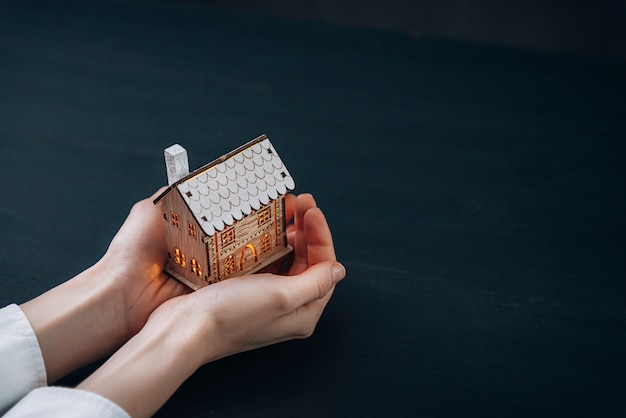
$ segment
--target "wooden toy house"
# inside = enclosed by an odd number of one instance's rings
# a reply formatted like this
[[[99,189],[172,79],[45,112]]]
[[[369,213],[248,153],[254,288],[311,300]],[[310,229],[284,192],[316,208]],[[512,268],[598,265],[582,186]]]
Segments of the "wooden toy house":
[[[294,181],[267,136],[263,135],[189,174],[187,152],[179,145],[174,145],[165,150],[169,187],[153,202],[162,204],[169,260],[164,268],[167,272],[192,288],[197,289],[225,279],[255,272],[286,255],[293,249],[286,243],[284,195],[295,187]]]

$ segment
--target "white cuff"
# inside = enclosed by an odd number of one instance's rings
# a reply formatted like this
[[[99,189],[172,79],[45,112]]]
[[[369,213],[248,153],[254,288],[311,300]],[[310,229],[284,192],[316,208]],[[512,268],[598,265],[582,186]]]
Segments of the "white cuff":
[[[47,381],[45,367],[41,351],[35,334],[28,320],[20,308],[16,304],[12,304],[0,310],[0,415],[33,389],[47,385]]]
[[[74,418],[131,418],[128,414],[118,405],[103,397],[94,393],[77,389],[57,387],[46,387],[33,390],[9,411],[3,418],[53,417]]]

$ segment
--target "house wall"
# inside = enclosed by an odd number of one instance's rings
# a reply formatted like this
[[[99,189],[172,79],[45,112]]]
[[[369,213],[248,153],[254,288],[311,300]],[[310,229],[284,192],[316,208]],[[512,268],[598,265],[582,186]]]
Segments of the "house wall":
[[[168,245],[168,270],[179,279],[195,288],[206,286],[210,282],[213,272],[210,268],[206,248],[205,240],[206,236],[198,224],[177,190],[173,190],[162,200],[166,237]]]
[[[241,220],[211,236],[207,236],[201,229],[193,215],[177,190],[173,190],[162,201],[169,259],[167,269],[174,276],[196,289],[221,280],[253,272],[259,268],[259,264],[284,251],[287,246],[285,233],[284,206],[284,197],[280,195],[277,200],[268,203]],[[192,225],[196,234],[195,238],[191,232]],[[192,262],[198,267],[194,270]],[[269,242],[263,241],[269,236]],[[202,274],[197,274],[199,268]]]
[[[215,266],[214,275],[219,280],[237,276],[248,273],[259,263],[284,250],[286,246],[284,215],[284,197],[280,196],[277,200],[261,207],[230,227],[218,232],[214,238],[209,240],[208,245],[211,262],[211,267]],[[264,242],[264,237],[269,237],[269,242]]]

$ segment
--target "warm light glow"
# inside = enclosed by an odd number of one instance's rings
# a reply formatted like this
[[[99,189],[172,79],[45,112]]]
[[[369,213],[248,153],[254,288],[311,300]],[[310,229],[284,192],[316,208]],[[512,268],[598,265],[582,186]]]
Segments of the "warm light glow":
[[[258,213],[258,225],[260,226],[264,224],[269,221],[271,217],[271,212],[269,207],[261,212]]]
[[[179,223],[179,215],[176,213],[172,211],[171,213],[172,225],[178,228],[180,224]]]
[[[147,268],[147,271],[149,271],[149,276],[155,278],[153,279],[157,279],[159,278],[162,271],[162,265],[156,263]]]
[[[240,255],[239,264],[239,270],[241,271],[243,270],[243,266],[245,254],[247,249],[251,250],[254,257],[254,262],[258,261],[258,258],[256,248],[251,244],[247,244],[242,250]]]
[[[186,267],[186,263],[185,256],[180,250],[179,248],[174,248],[174,262],[184,268]]]
[[[221,235],[221,242],[223,247],[228,245],[232,243],[234,241],[235,237],[235,233],[234,228],[231,228],[226,231],[224,231]]]
[[[197,237],[196,226],[192,223],[189,222],[188,225],[188,234],[194,238],[196,238]]]
[[[198,276],[202,276],[201,266],[200,265],[195,258],[192,258],[190,261],[191,271]]]
[[[270,234],[265,233],[263,237],[262,236],[261,247],[261,253],[264,254],[268,253],[271,249],[271,239]]]
[[[235,262],[234,257],[235,256],[231,255],[225,260],[224,264],[225,276],[229,276],[231,274],[235,272]]]

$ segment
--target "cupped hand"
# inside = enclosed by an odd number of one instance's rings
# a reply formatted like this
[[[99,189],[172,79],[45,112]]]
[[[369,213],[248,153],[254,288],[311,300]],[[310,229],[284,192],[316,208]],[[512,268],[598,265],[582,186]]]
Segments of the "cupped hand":
[[[334,290],[335,284],[345,276],[345,269],[336,259],[331,233],[324,216],[310,194],[287,197],[287,213],[293,213],[294,223],[288,229],[288,240],[294,247],[293,263],[285,276],[268,273],[263,273],[232,278],[209,286],[187,295],[175,298],[161,305],[148,320],[146,329],[161,327],[164,322],[175,323],[177,330],[193,336],[193,343],[203,349],[196,349],[198,365],[232,354],[296,338],[308,337],[313,331]]]
[[[160,234],[161,210],[152,210],[144,201],[137,204],[106,255],[117,265],[107,267],[115,272],[120,282],[128,287],[128,302],[135,301],[128,311],[145,314],[160,300],[167,299],[153,311],[143,328],[77,388],[96,393],[111,400],[135,417],[150,417],[197,368],[206,363],[228,355],[295,338],[304,338],[312,333],[338,281],[345,277],[345,269],[336,260],[331,234],[324,216],[311,195],[287,196],[286,209],[295,222],[287,230],[288,240],[294,247],[293,262],[286,276],[264,273],[228,279],[193,292],[168,298],[182,292],[175,283],[165,278],[161,270],[165,252]],[[143,271],[137,284],[130,283],[137,275],[135,267]]]
[[[115,294],[119,296],[119,306],[116,312],[123,317],[117,320],[127,328],[127,333],[130,337],[140,330],[153,310],[168,299],[189,292],[188,288],[162,271],[167,258],[167,250],[161,205],[155,205],[152,200],[164,190],[163,187],[151,197],[137,202],[132,208],[126,220],[110,244],[108,250],[98,264],[109,272],[117,290]]]

